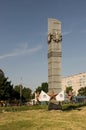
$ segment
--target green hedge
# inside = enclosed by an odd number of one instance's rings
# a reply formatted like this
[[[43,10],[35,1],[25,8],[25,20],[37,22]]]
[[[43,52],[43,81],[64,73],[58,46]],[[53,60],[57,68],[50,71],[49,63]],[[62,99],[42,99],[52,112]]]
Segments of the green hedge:
[[[86,103],[69,103],[67,104],[62,104],[62,109],[64,110],[68,110],[77,109],[83,106],[86,106]]]
[[[47,109],[47,105],[36,105],[32,106],[16,106],[4,107],[0,107],[0,112],[5,112],[3,111],[10,112],[15,112],[20,111],[33,110],[43,109]]]
[[[20,111],[33,110],[37,110],[41,109],[48,110],[48,105],[36,105],[32,106],[16,106],[4,107],[0,107],[0,112],[15,112]],[[62,109],[63,111],[68,110],[77,109],[83,106],[86,106],[86,103],[69,103],[67,104],[62,104]]]

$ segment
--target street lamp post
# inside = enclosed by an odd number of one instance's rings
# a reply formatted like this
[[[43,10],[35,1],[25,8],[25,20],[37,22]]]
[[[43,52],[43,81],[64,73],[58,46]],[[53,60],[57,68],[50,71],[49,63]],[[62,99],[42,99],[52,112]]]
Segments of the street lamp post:
[[[20,105],[22,105],[22,85],[20,83]]]

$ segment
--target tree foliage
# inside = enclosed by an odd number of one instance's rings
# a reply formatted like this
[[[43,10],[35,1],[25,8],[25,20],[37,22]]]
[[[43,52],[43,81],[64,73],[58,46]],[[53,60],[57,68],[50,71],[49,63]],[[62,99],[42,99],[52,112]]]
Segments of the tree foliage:
[[[18,85],[14,86],[14,90],[13,97],[18,100],[20,99],[20,87],[21,86]]]
[[[30,101],[31,97],[31,92],[33,91],[29,88],[24,87],[21,85],[16,85],[14,88],[14,96],[18,101],[21,97],[21,99],[23,102],[28,101]]]
[[[12,83],[10,83],[12,82],[7,80],[9,79],[5,77],[4,72],[3,75],[0,76],[0,102],[1,100],[6,101],[10,101],[10,103],[15,102],[15,104],[17,100],[18,101],[18,103],[21,98],[23,102],[30,101],[31,99],[35,94],[34,92],[32,95],[32,90],[30,88],[24,87],[21,85],[17,85],[13,87]],[[48,84],[49,83],[45,82],[40,85],[42,86],[39,86],[36,88],[36,92],[39,92],[40,94],[41,90],[42,90],[47,93],[48,91]]]
[[[31,92],[33,91],[29,88],[25,88],[25,86],[22,91],[22,97],[24,101],[30,101],[31,97]]]
[[[9,79],[7,78],[3,76],[4,77],[0,77],[0,101],[3,100],[4,101],[8,101],[6,100],[12,101],[16,99],[18,102],[20,99],[20,95],[23,102],[24,101],[29,101],[31,98],[31,94],[32,90],[28,88],[23,87],[25,88],[22,87],[24,86],[17,85],[13,87],[14,86],[10,83],[12,82],[7,80]],[[21,91],[21,96],[20,93],[20,89]],[[21,90],[20,88],[21,86]]]
[[[86,87],[81,87],[78,91],[78,95],[82,96],[86,96]]]
[[[41,85],[40,87],[39,85],[36,89],[36,93],[39,92],[40,93],[42,89]]]
[[[47,93],[48,91],[48,84],[49,83],[45,82],[44,83],[43,82],[41,86],[43,91]]]
[[[8,78],[4,77],[0,77],[0,100],[7,100],[12,98],[13,94],[13,84],[12,86],[11,81],[8,81]]]
[[[73,91],[72,86],[68,86],[70,87],[66,87],[66,92],[68,95],[70,91],[71,93]]]
[[[42,90],[47,93],[48,91],[48,84],[49,83],[45,82],[40,85],[42,86],[38,86],[36,89],[36,92],[39,92],[40,94],[41,90]]]

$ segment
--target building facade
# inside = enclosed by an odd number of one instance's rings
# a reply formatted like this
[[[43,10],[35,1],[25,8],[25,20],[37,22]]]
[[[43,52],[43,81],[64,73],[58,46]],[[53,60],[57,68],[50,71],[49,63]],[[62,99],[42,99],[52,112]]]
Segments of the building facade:
[[[86,87],[86,72],[82,72],[84,73],[81,73],[73,75],[66,77],[62,78],[62,90],[64,90],[65,92],[66,88],[67,87],[72,86],[72,88],[76,96],[78,94],[78,90],[82,87]]]

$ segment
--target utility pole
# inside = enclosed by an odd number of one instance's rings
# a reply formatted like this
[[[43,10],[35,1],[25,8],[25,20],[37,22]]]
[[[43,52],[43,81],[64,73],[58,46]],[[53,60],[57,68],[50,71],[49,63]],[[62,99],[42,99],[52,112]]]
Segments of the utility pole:
[[[22,105],[22,79],[21,77],[20,86],[20,105]]]

